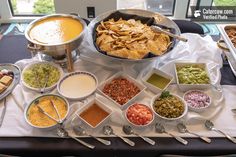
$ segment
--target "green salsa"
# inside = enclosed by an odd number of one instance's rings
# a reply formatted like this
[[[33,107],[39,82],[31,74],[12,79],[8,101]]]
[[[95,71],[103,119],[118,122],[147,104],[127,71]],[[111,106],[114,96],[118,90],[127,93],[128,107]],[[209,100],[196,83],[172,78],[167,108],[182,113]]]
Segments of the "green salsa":
[[[169,79],[154,73],[155,74],[150,75],[152,76],[148,78],[147,82],[161,89],[163,89],[168,85],[171,80]]]

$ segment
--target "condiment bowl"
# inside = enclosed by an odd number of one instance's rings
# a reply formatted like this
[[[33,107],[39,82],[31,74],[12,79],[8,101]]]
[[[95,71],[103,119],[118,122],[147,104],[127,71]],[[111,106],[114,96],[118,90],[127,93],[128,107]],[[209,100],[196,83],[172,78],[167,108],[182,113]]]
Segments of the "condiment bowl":
[[[40,92],[42,88],[44,88],[44,92],[50,91],[50,90],[54,89],[57,85],[58,81],[63,77],[64,73],[61,67],[58,65],[54,63],[45,61],[39,62],[41,61],[35,61],[30,63],[23,69],[23,70],[21,74],[22,81],[21,81],[23,85],[24,86],[29,89],[35,91]],[[44,85],[40,88],[36,88],[31,86],[25,81],[25,77],[24,76],[28,70],[34,66],[41,65],[43,64],[49,65],[53,67],[54,67],[59,71],[60,75],[57,81],[49,87],[45,87],[45,88],[43,87]],[[31,75],[35,75],[35,83],[37,83],[41,80],[42,80],[46,79],[44,83],[43,81],[43,84],[48,84],[46,83],[50,81],[50,79],[48,80],[45,78],[47,77],[45,73],[45,76],[43,76],[35,71],[32,72],[35,73]],[[49,71],[48,74],[50,75],[52,72],[53,71]],[[39,77],[41,76],[44,78]],[[31,77],[30,79],[32,79]]]
[[[155,101],[160,98],[162,94],[159,94],[153,97],[151,103],[151,107],[153,111],[157,118],[158,118],[168,121],[175,121],[185,117],[186,116],[188,111],[188,107],[185,101],[179,96],[175,94],[171,93],[169,94],[175,97],[180,101],[184,108],[181,114],[177,117],[172,118],[163,116],[157,112],[156,111],[154,105]],[[167,107],[171,105],[166,104],[163,104],[164,106],[165,107],[161,107],[165,109],[169,112],[170,112],[170,109]],[[176,105],[177,103],[175,102],[174,104]],[[164,112],[164,111],[162,108],[162,112]],[[160,107],[159,108],[160,110]]]
[[[133,127],[137,129],[141,129],[142,130],[146,128],[151,125],[154,120],[155,115],[154,114],[151,108],[147,105],[139,103],[134,103],[128,107],[123,113],[125,118],[129,124]],[[147,123],[144,122],[147,121]]]
[[[143,82],[152,92],[157,93],[161,93],[159,92],[163,91],[169,86],[173,79],[173,76],[168,74],[163,71],[159,70],[155,68],[153,69],[146,74],[142,79]],[[154,84],[154,82],[152,83],[151,81],[155,81],[157,83],[159,80],[159,86]],[[154,77],[159,77],[157,78]],[[164,87],[161,87],[162,86]]]
[[[207,89],[211,87],[211,80],[208,69],[206,63],[194,63],[176,62],[175,65],[175,75],[177,84],[180,90],[185,92],[186,91],[196,89],[202,90],[203,89]],[[194,78],[188,79],[192,82],[188,83],[181,83],[180,79],[178,78],[180,77],[178,73],[178,69],[183,67],[187,67],[185,66],[192,66],[200,68],[204,70],[206,74],[206,77],[210,78],[209,79],[208,83],[204,83],[200,84],[198,83],[194,83],[191,79],[199,80],[202,78]],[[186,78],[190,76],[191,75],[187,74],[183,77],[187,77]]]
[[[32,114],[35,114],[35,119],[39,119],[41,118],[40,122],[48,122],[49,118],[45,115],[37,108],[30,108],[34,105],[40,105],[40,102],[44,101],[43,103],[44,103],[43,107],[41,106],[45,112],[52,116],[51,113],[52,109],[55,115],[52,117],[56,117],[57,120],[61,120],[62,123],[66,118],[69,112],[69,104],[67,100],[59,95],[53,94],[45,94],[36,98],[29,103],[25,108],[24,113],[24,117],[27,123],[31,126],[38,129],[47,130],[55,129],[59,124],[56,121],[54,124],[46,126],[40,126],[32,123],[29,117],[31,113]],[[66,105],[65,106],[66,111],[64,112],[64,116],[59,118],[58,116],[57,118],[56,112],[54,109],[53,105],[50,103],[54,103],[55,107],[57,107],[57,109],[60,115],[62,114],[60,114],[62,107],[58,107],[58,102],[61,102]],[[47,102],[45,106],[45,101],[47,101],[47,100],[51,100]],[[48,109],[50,106],[51,110]],[[40,121],[36,122],[39,123],[39,122]],[[53,102],[50,102],[51,101]]]
[[[67,98],[71,100],[80,100],[84,99],[93,94],[96,90],[98,85],[98,81],[95,75],[89,72],[83,71],[76,71],[78,72],[73,72],[66,75],[60,80],[57,86],[57,89],[60,95]]]
[[[108,79],[100,84],[98,88],[98,91],[101,93],[108,99],[112,102],[118,107],[122,110],[126,109],[128,106],[130,104],[138,97],[142,94],[141,93],[147,88],[144,85],[140,83],[130,76],[122,72],[120,72],[116,73],[116,74],[112,76]],[[103,90],[105,86],[106,85],[112,83],[113,80],[117,78],[123,78],[127,80],[135,86],[138,87],[140,91],[134,96],[127,101],[127,102],[122,105],[120,104],[114,100],[108,95],[103,92]],[[114,91],[114,93],[119,93],[116,91]]]
[[[211,103],[211,97],[209,95],[202,91],[198,90],[192,90],[185,92],[185,94],[183,95],[183,99],[184,99],[188,106],[189,110],[197,112],[202,112],[206,110],[210,105]]]
[[[96,129],[100,128],[108,122],[113,111],[109,107],[99,100],[95,98],[96,99],[94,99],[86,104],[84,104],[84,106],[75,113],[88,130],[89,131],[98,130]]]

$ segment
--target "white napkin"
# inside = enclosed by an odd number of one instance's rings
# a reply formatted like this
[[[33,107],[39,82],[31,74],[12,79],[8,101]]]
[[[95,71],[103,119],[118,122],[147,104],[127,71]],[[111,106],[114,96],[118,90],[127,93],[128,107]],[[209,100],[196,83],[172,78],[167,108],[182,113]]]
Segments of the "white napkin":
[[[210,73],[212,78],[216,84],[220,82],[219,70],[222,65],[220,50],[217,48],[216,43],[212,40],[210,36],[202,37],[195,34],[182,34],[188,39],[188,43],[180,42],[174,50],[152,62],[135,64],[126,63],[107,58],[106,56],[102,57],[98,53],[89,43],[86,39],[85,39],[79,48],[81,54],[80,58],[74,64],[75,71],[88,71],[96,75],[100,83],[117,72],[121,70],[134,77],[139,81],[143,74],[154,67],[159,68],[171,74],[173,73],[173,60],[180,60],[202,62],[207,62],[210,68],[215,67]],[[8,123],[4,123],[0,131],[0,136],[39,136],[56,137],[55,131],[43,131],[30,127],[25,121],[23,111],[25,103],[28,103],[41,94],[28,90],[20,84],[18,84],[12,93],[12,97],[9,97],[7,103],[8,107],[5,119]],[[99,94],[95,94],[88,98],[85,102],[92,100],[95,97],[101,100],[115,111],[111,118],[110,122],[118,133],[122,134],[122,131],[120,127],[121,124],[127,123],[122,115],[122,111],[119,109],[111,102]],[[193,116],[186,120],[194,127],[199,126],[199,122],[198,119],[202,120],[207,115],[207,118],[211,118],[219,114],[218,110],[224,112],[216,106],[225,107],[225,102],[221,101],[222,105],[217,105],[219,102],[214,103],[216,107],[211,106],[213,111],[208,116],[207,113],[197,114],[188,114]],[[135,101],[140,102],[150,105],[151,99],[154,94],[149,91],[147,91]],[[78,101],[69,101],[73,108],[71,111],[71,115],[84,104]],[[16,63],[22,70],[30,61],[36,60],[35,58],[28,60],[21,60]],[[168,89],[176,93],[181,94],[176,85],[171,85]],[[151,127],[144,131],[144,133],[151,136],[155,135]],[[73,116],[69,116],[66,126],[72,134],[70,126],[70,120]],[[101,137],[101,132],[95,132]],[[216,95],[215,93],[211,93],[208,91],[210,95]],[[56,89],[51,92],[53,93],[57,93]],[[218,102],[222,99],[216,98]]]

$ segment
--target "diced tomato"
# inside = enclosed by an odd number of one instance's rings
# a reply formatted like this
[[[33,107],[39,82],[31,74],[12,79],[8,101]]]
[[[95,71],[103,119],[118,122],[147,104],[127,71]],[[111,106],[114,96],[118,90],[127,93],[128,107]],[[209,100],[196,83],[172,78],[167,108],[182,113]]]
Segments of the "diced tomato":
[[[145,125],[149,123],[150,123],[150,122],[153,118],[153,114],[149,107],[145,105],[141,104],[135,104],[131,106],[130,106],[127,111],[126,114],[128,115],[126,115],[129,121],[134,124],[137,125]]]

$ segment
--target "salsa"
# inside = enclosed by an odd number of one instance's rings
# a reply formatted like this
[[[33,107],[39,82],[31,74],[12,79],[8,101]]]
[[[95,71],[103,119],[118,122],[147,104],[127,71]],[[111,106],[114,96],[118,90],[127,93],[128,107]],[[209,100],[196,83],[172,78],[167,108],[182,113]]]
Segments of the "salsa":
[[[133,105],[128,108],[126,115],[127,117],[130,122],[136,125],[145,125],[149,124],[152,120],[153,118],[153,114],[151,110],[148,106],[141,104],[136,103],[136,104]]]
[[[161,96],[154,101],[153,108],[156,113],[163,117],[170,118],[177,118],[181,116],[184,113],[185,107],[182,101],[177,97],[173,95],[172,95],[167,91],[163,92],[162,92]]]
[[[161,89],[163,89],[169,84],[171,80],[159,75],[154,73],[155,74],[152,74],[150,78],[148,78],[147,82]]]
[[[135,96],[141,91],[133,82],[131,82],[125,78],[121,77],[119,77],[114,79],[109,83],[107,83],[104,87],[102,91],[108,96],[121,105],[124,105],[126,103]]]
[[[80,114],[80,117],[88,123],[94,127],[95,127],[109,115],[109,113],[108,113],[100,107],[95,103],[92,105],[87,109]]]

